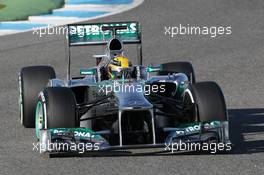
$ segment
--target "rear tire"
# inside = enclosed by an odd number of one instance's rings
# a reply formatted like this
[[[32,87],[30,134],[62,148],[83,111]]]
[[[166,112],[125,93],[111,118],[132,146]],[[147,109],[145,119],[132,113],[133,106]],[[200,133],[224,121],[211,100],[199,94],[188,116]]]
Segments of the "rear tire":
[[[38,133],[40,129],[59,128],[73,128],[78,127],[78,122],[76,110],[76,102],[75,97],[71,89],[70,89],[66,87],[48,87],[43,90],[40,94],[39,100],[37,105],[36,116],[36,132],[37,138],[39,137]]]
[[[188,78],[191,83],[195,83],[196,82],[195,77],[195,75],[193,67],[191,63],[189,62],[168,62],[170,63],[165,63],[161,65],[161,71],[159,71],[159,75],[166,75],[176,73],[182,73],[186,74]]]
[[[188,98],[195,103],[197,107],[196,112],[193,112],[197,115],[194,118],[198,121],[211,121],[215,120],[220,121],[226,121],[228,120],[227,116],[225,100],[222,92],[219,86],[214,82],[201,82],[193,84],[185,91],[185,98],[187,94],[189,96]]]
[[[20,117],[21,123],[24,127],[29,128],[33,128],[35,125],[35,113],[38,96],[39,92],[45,87],[46,87],[49,80],[55,78],[56,76],[55,72],[53,68],[49,66],[29,66],[31,67],[26,67],[22,68],[19,74],[19,97],[20,113]]]

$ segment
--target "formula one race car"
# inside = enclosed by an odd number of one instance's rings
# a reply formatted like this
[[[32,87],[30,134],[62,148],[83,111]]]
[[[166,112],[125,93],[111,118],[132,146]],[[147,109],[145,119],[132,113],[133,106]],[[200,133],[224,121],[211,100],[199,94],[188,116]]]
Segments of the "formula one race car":
[[[34,66],[22,68],[19,74],[20,110],[21,123],[27,128],[35,127],[37,140],[42,144],[43,152],[53,153],[70,152],[80,152],[80,148],[88,153],[127,150],[138,148],[158,148],[165,152],[165,145],[182,142],[187,143],[229,143],[228,126],[228,119],[224,97],[220,88],[215,82],[196,82],[193,67],[189,62],[173,62],[152,66],[142,66],[142,59],[141,32],[139,22],[120,22],[116,23],[68,24],[68,37],[69,63],[67,75],[67,80],[56,79],[55,70],[49,66]],[[106,52],[102,55],[95,55],[96,66],[89,68],[80,68],[80,77],[71,77],[71,56],[70,51],[72,46],[89,46],[92,45],[102,45]],[[132,65],[123,50],[126,44],[136,44],[138,56],[136,65]],[[53,147],[48,146],[53,143]]]

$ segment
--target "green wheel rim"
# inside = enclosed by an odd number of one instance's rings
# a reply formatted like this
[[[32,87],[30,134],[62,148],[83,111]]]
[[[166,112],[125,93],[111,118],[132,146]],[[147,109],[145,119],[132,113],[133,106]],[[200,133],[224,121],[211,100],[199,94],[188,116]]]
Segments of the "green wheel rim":
[[[39,138],[39,130],[44,128],[44,114],[43,105],[41,101],[38,101],[36,109],[35,120],[35,126],[36,136],[38,140]]]

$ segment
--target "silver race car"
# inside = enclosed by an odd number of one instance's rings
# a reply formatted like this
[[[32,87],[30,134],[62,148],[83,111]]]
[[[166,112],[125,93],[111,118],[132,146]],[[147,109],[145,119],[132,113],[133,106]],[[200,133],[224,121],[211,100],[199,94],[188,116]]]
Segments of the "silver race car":
[[[142,52],[140,23],[132,21],[133,22],[101,23],[93,23],[68,25],[68,63],[66,80],[57,79],[54,69],[49,66],[32,66],[22,68],[19,74],[19,100],[21,124],[28,128],[36,128],[36,137],[42,146],[42,153],[54,153],[79,152],[83,150],[87,153],[98,153],[103,154],[109,151],[116,151],[140,148],[156,148],[160,151],[169,151],[168,146],[180,143],[218,143],[229,144],[228,117],[224,97],[220,88],[215,82],[196,82],[193,67],[189,62],[173,62],[152,66],[142,66]],[[79,46],[87,47],[92,45],[102,45],[106,51],[100,55],[93,55],[97,66],[80,68],[80,77],[71,77],[71,48]],[[137,45],[137,63],[133,65],[126,56],[124,49],[129,44]]]

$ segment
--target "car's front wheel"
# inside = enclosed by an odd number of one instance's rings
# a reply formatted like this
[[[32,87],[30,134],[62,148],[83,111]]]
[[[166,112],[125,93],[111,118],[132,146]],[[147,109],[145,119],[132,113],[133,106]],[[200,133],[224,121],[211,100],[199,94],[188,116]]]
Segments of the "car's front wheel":
[[[215,120],[220,121],[226,121],[228,120],[227,115],[227,113],[225,101],[221,88],[214,82],[198,82],[200,83],[195,83],[189,86],[189,88],[185,90],[184,94],[184,98],[183,100],[185,104],[185,105],[190,106],[195,103],[195,108],[191,108],[195,111],[191,111],[191,115],[192,120],[197,121],[211,121]]]
[[[39,138],[39,130],[41,129],[58,128],[73,128],[78,127],[79,124],[76,111],[76,101],[73,93],[72,90],[66,87],[48,87],[43,90],[40,94],[39,99],[37,103],[35,119],[36,133],[37,138]]]
[[[50,79],[52,79],[56,77],[56,76],[55,72],[53,68],[49,66],[31,66],[29,67],[25,67],[21,69],[18,79],[19,79],[19,100],[20,120],[22,125],[27,128],[33,128],[35,125],[35,109],[38,97],[39,92],[45,87],[46,87]]]

